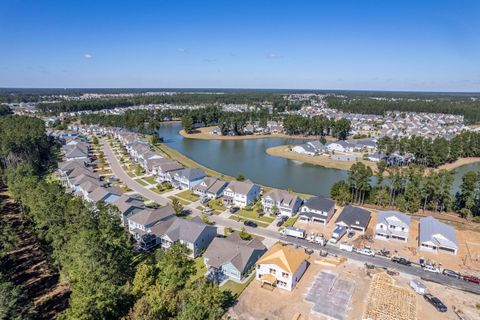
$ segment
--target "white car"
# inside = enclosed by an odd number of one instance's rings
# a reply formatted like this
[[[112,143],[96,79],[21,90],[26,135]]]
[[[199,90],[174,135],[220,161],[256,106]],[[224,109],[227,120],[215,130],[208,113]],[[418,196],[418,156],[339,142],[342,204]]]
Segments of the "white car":
[[[423,268],[423,270],[434,273],[440,273],[440,269],[437,267],[430,265],[425,265]]]
[[[361,249],[357,249],[356,252],[363,255],[371,256],[375,256],[374,250],[373,252],[370,248],[363,248]]]

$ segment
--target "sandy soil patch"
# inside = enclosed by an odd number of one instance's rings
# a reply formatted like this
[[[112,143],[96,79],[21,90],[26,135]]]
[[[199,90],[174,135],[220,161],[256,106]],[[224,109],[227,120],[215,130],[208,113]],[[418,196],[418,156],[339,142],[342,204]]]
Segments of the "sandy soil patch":
[[[233,136],[222,136],[211,133],[214,127],[204,127],[196,129],[193,133],[186,133],[183,129],[179,132],[182,136],[186,138],[208,140],[244,140],[253,139],[276,138],[299,139],[317,140],[321,137],[317,136],[289,135],[287,134],[257,134],[253,135]],[[328,136],[324,138],[328,141],[336,141],[333,137]]]
[[[438,170],[445,169],[450,171],[465,165],[473,163],[480,162],[480,157],[471,157],[467,158],[460,158],[454,162],[445,164],[438,167]]]
[[[363,160],[363,159],[356,161],[342,161],[334,160],[330,159],[328,155],[323,155],[311,156],[297,153],[290,150],[290,146],[286,145],[281,146],[273,147],[267,149],[266,151],[269,155],[289,159],[320,166],[328,168],[338,169],[345,170],[349,170],[354,163],[358,162],[362,162],[367,165],[371,168],[374,173],[378,171],[376,163],[371,161]]]

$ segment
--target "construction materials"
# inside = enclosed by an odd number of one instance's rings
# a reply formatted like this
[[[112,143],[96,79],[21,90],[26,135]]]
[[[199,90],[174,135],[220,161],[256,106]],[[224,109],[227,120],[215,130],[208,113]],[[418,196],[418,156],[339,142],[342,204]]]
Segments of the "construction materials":
[[[363,318],[373,320],[416,320],[416,297],[410,290],[394,285],[394,279],[385,273],[383,272],[374,275],[371,283],[367,306]]]

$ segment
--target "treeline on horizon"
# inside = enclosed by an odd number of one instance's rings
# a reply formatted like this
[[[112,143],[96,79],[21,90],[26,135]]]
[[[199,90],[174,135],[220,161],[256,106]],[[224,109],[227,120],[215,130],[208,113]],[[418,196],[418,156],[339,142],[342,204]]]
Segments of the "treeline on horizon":
[[[70,292],[67,309],[58,315],[58,319],[123,319],[127,320],[154,319],[220,319],[227,307],[234,300],[229,291],[222,292],[217,285],[202,277],[196,277],[195,261],[186,256],[187,248],[177,243],[168,253],[159,250],[148,255],[133,254],[131,235],[121,226],[118,208],[98,202],[96,208],[82,199],[69,194],[57,180],[49,178],[55,166],[59,149],[56,141],[47,136],[43,121],[35,117],[6,115],[0,118],[0,187],[7,187],[10,194],[18,203],[28,223],[27,227],[34,233],[40,245],[48,256],[51,267],[59,271],[62,281],[67,281]],[[18,235],[5,218],[0,215],[0,315],[2,319],[37,319],[38,315],[29,292],[11,280],[12,268],[8,266],[9,251],[16,248]],[[36,280],[32,274],[32,281]]]
[[[365,114],[369,114],[384,115],[391,111],[408,112],[416,112],[439,113],[459,115],[463,115],[466,123],[472,124],[480,121],[480,101],[476,100],[474,101],[470,100],[456,99],[452,100],[448,99],[422,100],[411,100],[407,99],[397,100],[376,100],[369,98],[350,98],[328,97],[327,100],[329,107],[346,112]]]

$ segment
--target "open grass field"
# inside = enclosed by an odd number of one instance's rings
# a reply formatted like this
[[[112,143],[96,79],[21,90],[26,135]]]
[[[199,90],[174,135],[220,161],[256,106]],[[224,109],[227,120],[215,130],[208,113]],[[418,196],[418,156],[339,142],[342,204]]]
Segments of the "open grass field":
[[[263,222],[257,221],[252,219],[244,218],[234,214],[232,214],[229,218],[229,219],[240,222],[249,221],[255,222],[259,227],[263,227],[264,228],[268,226],[268,224]]]
[[[199,200],[200,197],[192,192],[191,190],[186,190],[181,192],[175,195],[180,198],[190,202],[194,202],[198,200]]]
[[[266,216],[261,216],[254,210],[250,210],[242,209],[237,212],[237,215],[243,217],[260,221],[264,222],[269,224],[270,223],[274,221],[274,218],[273,218]]]

